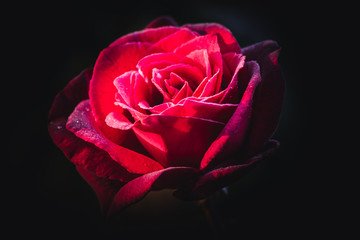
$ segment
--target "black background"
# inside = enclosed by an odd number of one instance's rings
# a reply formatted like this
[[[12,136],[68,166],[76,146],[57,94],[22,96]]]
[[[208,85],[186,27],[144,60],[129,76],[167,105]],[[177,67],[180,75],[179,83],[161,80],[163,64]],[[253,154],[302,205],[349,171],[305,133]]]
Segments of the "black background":
[[[326,60],[334,50],[333,42],[337,27],[333,17],[340,13],[335,9],[300,1],[287,3],[249,1],[225,2],[168,1],[164,2],[151,1],[128,3],[89,2],[77,4],[58,1],[45,4],[29,3],[2,9],[7,14],[4,20],[3,57],[9,65],[3,70],[2,107],[7,155],[3,169],[6,228],[13,235],[56,237],[128,237],[185,238],[201,237],[213,239],[215,235],[198,205],[170,198],[169,191],[149,194],[143,201],[128,208],[115,220],[107,222],[101,218],[96,196],[59,149],[53,144],[47,132],[47,115],[54,97],[74,77],[87,67],[92,67],[100,51],[120,36],[143,28],[153,19],[162,15],[172,16],[180,25],[187,23],[218,22],[230,28],[242,47],[268,39],[276,40],[282,48],[279,61],[283,69],[287,89],[281,121],[274,138],[281,142],[281,148],[277,154],[260,165],[253,173],[229,188],[229,195],[219,194],[209,204],[217,230],[218,235],[230,237],[234,233],[240,238],[246,235],[282,236],[292,239],[297,236],[319,236],[341,232],[338,227],[330,227],[339,219],[338,214],[343,212],[339,202],[332,200],[340,194],[334,187],[333,176],[324,166],[330,165],[329,157],[324,152],[336,155],[336,151],[324,143],[334,138],[335,129],[329,137],[328,132],[332,124],[323,121],[323,114],[336,107],[336,101],[329,101],[331,93]]]

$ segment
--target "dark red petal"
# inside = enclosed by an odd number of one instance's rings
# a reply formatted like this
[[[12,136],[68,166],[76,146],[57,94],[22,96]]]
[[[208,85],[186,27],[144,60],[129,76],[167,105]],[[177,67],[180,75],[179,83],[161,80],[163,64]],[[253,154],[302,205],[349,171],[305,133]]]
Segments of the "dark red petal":
[[[156,28],[166,26],[178,26],[174,19],[168,16],[162,16],[160,17],[159,17],[154,20],[149,24],[148,24],[146,28]]]
[[[112,202],[114,197],[118,191],[125,183],[119,182],[121,181],[112,180],[105,178],[101,178],[90,172],[78,166],[76,168],[79,173],[92,188],[96,194],[99,202],[102,214],[105,215],[109,208]]]
[[[247,135],[252,111],[253,96],[256,88],[261,80],[259,67],[256,62],[247,62],[247,68],[251,77],[247,88],[236,110],[225,127],[217,138],[212,144],[205,154],[201,162],[201,169],[206,167],[212,162],[217,162],[226,158],[240,149],[244,140]]]
[[[160,115],[151,115],[140,122],[142,123],[132,127],[139,140],[152,156],[165,167],[176,166],[180,166],[199,167],[200,161],[205,152],[224,126],[224,124],[219,122],[204,119],[188,117],[183,117]]]
[[[106,177],[117,180],[124,181],[129,181],[138,176],[137,175],[129,173],[126,169],[121,166],[111,158],[107,152],[97,147],[91,143],[85,141],[78,137],[70,131],[66,129],[66,119],[59,119],[52,121],[49,125],[49,132],[52,138],[55,143],[64,153],[67,158],[74,164],[90,171],[100,177]]]
[[[185,117],[192,117],[211,120],[224,123],[227,123],[230,118],[233,114],[237,107],[237,104],[221,104],[211,103],[196,101],[192,99],[184,99],[176,105],[167,109],[160,114],[163,115]]]
[[[87,110],[90,109],[89,101],[85,100],[78,105],[75,109],[73,113],[69,116],[66,128],[72,132],[78,137],[90,143],[92,143],[99,148],[104,150],[110,155],[112,159],[118,163],[131,173],[138,174],[142,174],[162,169],[163,167],[158,163],[152,159],[146,156],[123,147],[115,144],[106,138],[98,129],[91,113],[92,112]]]
[[[187,189],[180,189],[173,194],[179,198],[191,200],[200,199],[204,198],[215,192],[223,187],[233,183],[242,177],[250,170],[261,160],[271,155],[278,149],[279,145],[277,141],[273,140],[269,140],[263,147],[260,153],[253,157],[246,163],[237,165],[223,166],[215,169],[211,171],[200,177],[194,186],[191,190]]]
[[[115,46],[107,48],[102,51],[95,64],[93,76],[91,80],[89,93],[90,99],[90,104],[93,111],[94,117],[99,127],[105,134],[111,140],[120,144],[121,140],[120,138],[124,139],[123,133],[107,126],[105,119],[110,112],[119,111],[119,108],[114,105],[117,90],[114,85],[115,78],[128,71],[135,70],[138,61],[144,56],[149,44],[141,43],[130,43],[128,44]]]
[[[134,32],[121,37],[112,43],[110,46],[122,45],[126,43],[133,43],[137,42],[146,43],[144,42],[153,44],[173,33],[180,30],[180,28],[179,27],[167,26],[163,26],[165,27],[153,28],[149,28],[139,31]]]
[[[247,60],[255,60],[260,66],[262,81],[257,90],[254,98],[253,107],[253,114],[249,136],[247,149],[249,155],[255,154],[258,150],[273,134],[279,122],[285,89],[285,84],[280,67],[277,62],[277,58],[279,53],[279,47],[277,43],[273,41],[264,41],[243,49],[243,52],[246,56]]]
[[[76,77],[71,81],[69,83],[61,92],[56,95],[48,116],[49,121],[53,121],[59,118],[67,118],[71,113],[79,102],[89,98],[88,94],[89,88],[89,83],[92,76],[92,69],[87,69],[83,71]]]
[[[240,47],[237,42],[236,40],[230,31],[230,30],[219,24],[213,23],[204,23],[200,24],[189,24],[182,26],[188,28],[201,34],[202,35],[211,34],[215,34],[219,35],[218,40],[221,51],[221,53],[232,52],[241,53]]]
[[[48,130],[55,144],[63,151],[65,155],[71,162],[88,170],[100,177],[110,177],[108,178],[124,181],[129,181],[138,175],[128,173],[122,166],[112,160],[108,153],[98,148],[94,145],[83,140],[77,137],[71,132],[66,129],[66,125],[67,119],[78,103],[88,98],[88,87],[92,72],[90,69],[84,71],[70,82],[55,98],[55,99],[49,114],[49,122]]]
[[[140,200],[145,197],[148,192],[152,190],[159,190],[168,188],[173,189],[178,187],[184,184],[188,179],[197,175],[199,170],[193,168],[183,167],[171,167],[158,171],[146,174],[142,176],[137,178],[123,186],[114,197],[113,201],[108,213],[110,215],[123,208]]]

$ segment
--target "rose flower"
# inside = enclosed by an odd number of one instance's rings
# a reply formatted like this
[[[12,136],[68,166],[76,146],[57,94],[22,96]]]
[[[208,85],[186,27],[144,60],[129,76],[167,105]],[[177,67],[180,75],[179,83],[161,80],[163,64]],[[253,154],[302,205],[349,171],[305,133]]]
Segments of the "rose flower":
[[[119,38],[102,51],[96,61],[94,68],[85,70],[72,80],[55,98],[49,114],[49,132],[53,140],[97,194],[103,214],[110,214],[141,199],[151,190],[175,189],[174,195],[179,198],[192,200],[205,198],[222,188],[239,179],[255,163],[272,153],[279,145],[277,141],[270,139],[278,125],[284,93],[284,82],[278,62],[279,48],[276,42],[268,40],[244,48],[240,47],[230,30],[217,23],[189,24],[180,27],[170,18],[161,17],[155,20],[143,30],[131,33]]]

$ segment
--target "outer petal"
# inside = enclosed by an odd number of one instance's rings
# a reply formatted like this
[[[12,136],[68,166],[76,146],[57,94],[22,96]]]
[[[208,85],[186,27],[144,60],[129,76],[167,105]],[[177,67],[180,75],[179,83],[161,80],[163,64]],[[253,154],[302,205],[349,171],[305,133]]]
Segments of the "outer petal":
[[[142,174],[162,169],[163,167],[158,163],[152,159],[146,156],[123,147],[115,144],[109,140],[97,129],[96,124],[91,113],[88,109],[90,109],[88,100],[85,100],[78,105],[74,111],[70,116],[66,125],[67,129],[73,132],[77,136],[88,142],[92,143],[101,149],[109,153],[112,159],[128,170],[129,172],[137,174]]]
[[[155,52],[170,52],[174,50],[175,48],[192,39],[197,36],[195,32],[190,31],[189,29],[183,28],[178,31],[171,34],[160,40],[153,45],[151,49],[149,49],[149,54]]]
[[[148,24],[146,28],[156,28],[166,26],[178,26],[178,25],[174,19],[168,16],[163,16],[159,17],[154,20],[149,24]]]
[[[53,121],[59,118],[65,118],[65,119],[69,116],[76,106],[81,101],[89,98],[88,94],[89,88],[89,83],[92,76],[92,69],[87,69],[83,71],[68,84],[61,92],[56,95],[48,116],[49,121]]]
[[[107,48],[102,51],[95,64],[93,76],[91,80],[89,93],[90,97],[90,104],[96,121],[101,129],[105,134],[111,140],[120,144],[126,136],[123,132],[114,129],[107,126],[105,122],[106,116],[111,112],[120,110],[114,105],[115,95],[117,91],[113,83],[115,78],[130,70],[136,70],[136,64],[145,54],[146,50],[149,46],[149,44],[139,43],[130,43],[128,44]]]
[[[273,41],[264,41],[243,49],[244,54],[247,58],[247,60],[256,60],[260,66],[262,81],[258,88],[254,100],[253,107],[254,109],[249,136],[247,148],[249,156],[257,152],[260,147],[272,136],[279,122],[285,89],[285,84],[280,67],[277,62],[277,58],[279,53],[279,47],[277,43]]]
[[[88,85],[91,77],[92,71],[91,69],[84,71],[70,82],[60,93],[56,96],[49,114],[49,123],[48,130],[54,142],[64,153],[71,162],[88,170],[100,177],[106,177],[123,181],[129,181],[137,176],[128,172],[116,162],[112,160],[108,153],[100,149],[94,145],[83,140],[74,135],[73,133],[67,130],[65,125],[68,117],[74,109],[77,104],[81,101],[88,98]]]
[[[223,187],[228,185],[234,182],[239,179],[243,176],[256,165],[256,163],[272,154],[278,149],[279,145],[277,141],[273,140],[269,140],[263,147],[262,151],[255,156],[250,159],[247,163],[236,165],[221,166],[205,174],[197,180],[197,182],[193,185],[193,188],[186,188],[180,189],[173,194],[182,199],[192,200],[204,198],[215,192]]]
[[[241,49],[236,40],[232,34],[230,30],[219,24],[213,23],[204,23],[200,24],[189,24],[182,26],[188,28],[201,34],[201,35],[212,34],[217,34],[219,38],[218,39],[221,51],[221,53],[232,52],[241,53]]]
[[[76,168],[79,173],[92,188],[96,194],[100,205],[101,211],[103,215],[106,214],[115,195],[118,191],[125,183],[119,182],[121,181],[112,180],[105,178],[101,178],[90,172],[78,166]]]
[[[180,166],[199,167],[201,158],[210,145],[223,128],[225,124],[218,122],[204,119],[189,117],[181,117],[157,115],[151,115],[132,128],[142,144],[155,159],[165,167]]]
[[[198,174],[198,170],[193,168],[183,167],[171,167],[162,170],[146,174],[128,183],[119,190],[115,197],[109,210],[109,215],[135,202],[140,200],[145,197],[148,192],[152,190],[159,190],[169,188],[176,188],[180,186],[185,183],[188,179],[193,177]]]
[[[216,162],[222,159],[226,159],[229,155],[235,152],[239,151],[246,136],[251,117],[252,109],[253,96],[256,88],[261,81],[260,72],[259,66],[254,62],[249,62],[247,67],[251,77],[251,79],[246,90],[238,107],[231,118],[215,141],[212,144],[208,150],[205,154],[201,162],[201,169],[206,167],[212,162]]]

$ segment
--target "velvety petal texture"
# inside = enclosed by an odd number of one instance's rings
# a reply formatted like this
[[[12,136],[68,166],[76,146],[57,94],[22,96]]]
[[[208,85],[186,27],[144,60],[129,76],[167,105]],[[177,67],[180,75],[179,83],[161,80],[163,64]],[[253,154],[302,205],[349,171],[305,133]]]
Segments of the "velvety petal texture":
[[[228,28],[216,23],[187,24],[179,27],[171,17],[160,17],[149,24],[145,29],[128,34],[117,39],[101,52],[92,70],[86,70],[72,80],[55,98],[49,114],[49,132],[55,143],[76,166],[79,173],[93,189],[97,196],[104,215],[112,214],[142,199],[150,191],[168,188],[175,189],[175,195],[180,198],[192,200],[205,198],[219,189],[239,179],[260,160],[267,157],[279,147],[278,142],[271,139],[279,121],[285,87],[278,61],[279,48],[276,42],[268,40],[242,49]]]

